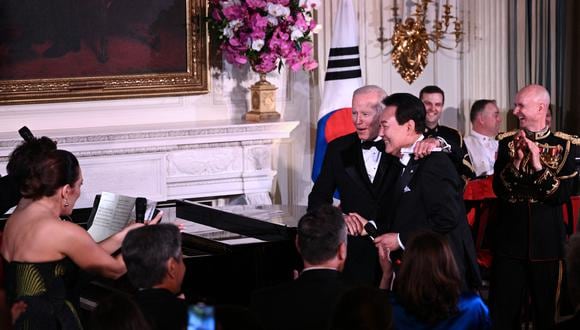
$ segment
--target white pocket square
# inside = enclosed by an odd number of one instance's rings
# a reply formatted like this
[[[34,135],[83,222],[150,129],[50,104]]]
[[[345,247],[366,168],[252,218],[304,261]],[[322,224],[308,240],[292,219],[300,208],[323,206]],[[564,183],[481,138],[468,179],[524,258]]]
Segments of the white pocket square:
[[[407,186],[405,186],[403,192],[404,193],[409,192],[412,190]]]

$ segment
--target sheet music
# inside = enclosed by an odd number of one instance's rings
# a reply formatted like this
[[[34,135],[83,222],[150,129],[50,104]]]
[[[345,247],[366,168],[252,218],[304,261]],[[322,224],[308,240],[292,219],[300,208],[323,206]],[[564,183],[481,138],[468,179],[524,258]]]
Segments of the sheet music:
[[[118,232],[126,226],[131,217],[132,212],[134,208],[136,198],[125,196],[123,196],[108,192],[102,192],[100,200],[92,225],[88,230],[88,232],[95,241],[99,242]]]

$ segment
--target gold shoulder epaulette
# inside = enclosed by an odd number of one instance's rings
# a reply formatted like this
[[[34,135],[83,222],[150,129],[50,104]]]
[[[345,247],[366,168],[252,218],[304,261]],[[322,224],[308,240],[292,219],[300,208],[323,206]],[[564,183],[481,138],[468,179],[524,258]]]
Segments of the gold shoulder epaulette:
[[[558,131],[554,133],[555,136],[563,139],[568,140],[572,143],[576,145],[580,145],[580,139],[578,136],[572,135]]]
[[[518,131],[519,130],[513,130],[511,131],[499,133],[496,137],[496,140],[500,141],[505,138],[508,137],[515,135]]]

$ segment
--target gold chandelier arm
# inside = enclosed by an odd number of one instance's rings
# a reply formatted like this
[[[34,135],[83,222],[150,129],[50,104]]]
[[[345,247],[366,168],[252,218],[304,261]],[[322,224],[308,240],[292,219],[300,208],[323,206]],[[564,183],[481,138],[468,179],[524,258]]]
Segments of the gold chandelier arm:
[[[440,49],[452,50],[457,47],[462,40],[463,33],[463,22],[458,18],[457,13],[452,14],[452,6],[448,2],[443,5],[442,15],[440,17],[437,10],[434,19],[428,20],[429,6],[434,0],[414,0],[414,12],[406,17],[398,15],[399,8],[397,4],[397,0],[393,0],[393,7],[391,7],[395,24],[391,38],[384,38],[384,29],[381,21],[378,40],[381,44],[381,51],[384,52],[383,43],[388,42],[392,43],[392,48],[386,55],[391,55],[393,65],[405,81],[412,84],[423,71],[426,65],[429,52],[434,54]],[[455,36],[455,46],[450,46],[443,44],[447,36]],[[427,25],[428,21],[432,22],[429,33]],[[449,31],[450,24],[454,30]],[[381,0],[381,12],[383,8]]]

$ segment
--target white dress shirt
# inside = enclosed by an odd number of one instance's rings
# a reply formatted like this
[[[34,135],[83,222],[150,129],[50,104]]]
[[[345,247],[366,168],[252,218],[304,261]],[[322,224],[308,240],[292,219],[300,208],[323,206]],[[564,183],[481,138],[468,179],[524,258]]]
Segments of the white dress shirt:
[[[474,131],[473,131],[463,139],[468,150],[469,155],[477,176],[486,175],[492,175],[494,171],[494,165],[498,148],[498,141],[493,137],[486,136]]]
[[[364,160],[366,171],[368,175],[370,182],[373,183],[378,167],[380,163],[381,152],[374,146],[369,149],[362,149],[363,160]],[[378,141],[381,140],[381,137],[377,137],[374,141]]]

